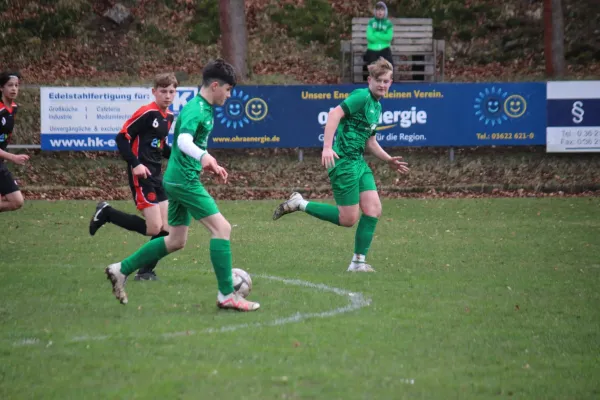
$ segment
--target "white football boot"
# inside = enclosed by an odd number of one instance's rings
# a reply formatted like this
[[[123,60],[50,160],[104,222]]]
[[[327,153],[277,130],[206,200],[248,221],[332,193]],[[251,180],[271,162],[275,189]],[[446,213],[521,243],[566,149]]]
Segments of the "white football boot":
[[[260,308],[260,304],[256,302],[249,301],[236,292],[234,292],[227,295],[218,294],[217,305],[219,308],[226,309],[230,309],[247,312],[250,311],[255,311]]]
[[[105,270],[107,277],[112,283],[113,295],[119,300],[121,304],[127,304],[128,300],[127,295],[124,288],[127,280],[127,276],[120,272],[121,266],[121,262],[109,265]]]
[[[375,272],[375,271],[372,266],[363,262],[361,263],[355,262],[351,262],[347,270],[347,272]]]
[[[289,199],[279,205],[274,212],[273,216],[273,220],[276,220],[283,216],[283,215],[298,211],[300,210],[300,205],[304,200],[301,194],[297,192],[293,192],[289,198]]]

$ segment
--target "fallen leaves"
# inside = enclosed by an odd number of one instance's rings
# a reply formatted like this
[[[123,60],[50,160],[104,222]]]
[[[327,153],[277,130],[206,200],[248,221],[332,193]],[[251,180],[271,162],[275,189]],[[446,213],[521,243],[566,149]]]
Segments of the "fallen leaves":
[[[196,0],[175,0],[164,2],[143,0],[132,2],[129,8],[136,21],[128,27],[119,27],[106,23],[101,15],[116,2],[112,0],[86,2],[91,5],[75,29],[79,37],[56,40],[42,40],[36,37],[28,39],[26,52],[18,48],[22,43],[17,41],[13,51],[6,51],[3,63],[20,69],[29,84],[41,84],[75,79],[100,81],[129,77],[149,79],[158,71],[171,70],[174,66],[188,73],[198,73],[206,59],[219,54],[220,41],[207,46],[196,45],[187,40],[191,27],[191,20],[197,8]],[[245,5],[249,52],[252,70],[256,75],[280,74],[300,82],[311,83],[338,83],[340,74],[338,60],[326,55],[327,47],[337,46],[338,36],[332,43],[304,45],[305,53],[295,45],[296,39],[285,36],[285,31],[274,26],[268,16],[268,9],[280,7],[287,3],[300,8],[304,1],[246,0]],[[532,47],[529,55],[519,53],[518,57],[501,62],[492,60],[479,66],[469,55],[448,57],[445,68],[446,81],[512,81],[517,77],[544,78],[543,57]],[[0,13],[0,19],[18,24],[27,19],[35,19],[42,14],[53,15],[61,1],[48,6],[36,2],[16,1]],[[594,18],[584,18],[595,13],[579,11],[579,15],[572,12],[566,14],[566,38],[580,45],[594,47],[593,36],[580,27],[584,24],[595,26]],[[343,17],[343,23],[348,24],[353,16],[372,16],[372,4],[358,0],[328,0],[334,13]],[[575,79],[600,74],[600,61],[568,64],[568,75]],[[453,36],[459,31],[464,31],[465,27],[450,20],[435,22],[442,23],[448,50],[460,41]],[[481,41],[483,54],[488,52],[491,46],[497,46],[498,35],[519,34],[518,28],[504,30],[495,36],[491,31],[483,38],[473,37],[472,42]],[[160,20],[160,29],[165,37],[165,43],[152,43],[144,35],[144,28],[153,24],[155,20]],[[169,35],[180,44],[177,51],[168,51],[172,46]],[[335,32],[340,27],[330,22],[328,29]],[[339,36],[344,39],[351,34],[347,28]],[[420,12],[416,5],[409,6],[412,14]],[[271,36],[276,38],[276,45],[266,43]],[[523,32],[533,40],[537,40],[535,33]],[[431,16],[431,10],[422,10],[423,16]],[[478,25],[490,22],[484,17]],[[13,34],[10,27],[4,34]],[[584,2],[573,2],[572,7]],[[331,67],[324,68],[323,61]],[[541,47],[543,41],[535,41]],[[314,62],[318,58],[322,63]]]

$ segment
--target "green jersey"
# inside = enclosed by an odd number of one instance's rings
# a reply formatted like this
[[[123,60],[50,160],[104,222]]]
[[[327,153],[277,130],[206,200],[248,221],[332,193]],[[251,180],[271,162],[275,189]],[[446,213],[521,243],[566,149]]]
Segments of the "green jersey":
[[[213,107],[199,94],[185,105],[181,111],[177,119],[174,131],[174,140],[166,171],[163,180],[168,183],[177,184],[182,184],[197,181],[200,172],[202,168],[200,161],[183,153],[177,144],[179,134],[188,134],[192,135],[194,144],[206,151],[209,136],[213,128],[214,121],[213,114]]]
[[[367,140],[376,133],[376,129],[381,116],[382,107],[378,100],[373,96],[368,88],[354,90],[340,105],[345,114],[338,127],[333,150],[337,153],[340,158],[357,159],[362,158]]]
[[[366,34],[367,40],[367,49],[369,50],[378,51],[390,47],[393,39],[393,24],[388,18],[380,19],[374,18],[369,21]]]

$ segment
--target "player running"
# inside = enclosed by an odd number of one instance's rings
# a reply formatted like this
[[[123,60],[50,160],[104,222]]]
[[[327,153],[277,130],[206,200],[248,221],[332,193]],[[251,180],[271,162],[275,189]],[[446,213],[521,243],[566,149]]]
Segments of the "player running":
[[[203,82],[198,95],[185,105],[177,119],[172,153],[164,176],[163,183],[169,201],[168,212],[169,235],[152,240],[145,244],[132,255],[120,262],[108,266],[105,271],[112,284],[113,294],[123,305],[128,302],[125,285],[128,276],[141,267],[155,262],[169,254],[183,248],[187,241],[189,226],[193,218],[197,220],[207,228],[211,235],[209,247],[211,260],[218,283],[217,306],[221,308],[233,309],[241,311],[254,311],[260,307],[259,303],[248,301],[234,291],[232,275],[232,258],[230,244],[231,225],[220,212],[214,200],[199,181],[199,174],[202,169],[209,170],[226,182],[228,174],[206,150],[209,136],[213,128],[213,105],[222,106],[231,95],[231,90],[236,84],[236,77],[233,67],[220,58],[207,64],[203,70]]]
[[[20,75],[15,72],[2,72],[0,75],[0,212],[11,211],[17,210],[23,206],[24,202],[23,196],[17,184],[12,175],[6,166],[4,161],[7,160],[19,165],[24,165],[29,159],[29,155],[19,154],[20,155],[12,154],[6,151],[14,126],[14,121],[18,108],[17,104],[14,102],[19,92]]]
[[[375,272],[373,268],[365,262],[382,208],[373,174],[363,157],[365,148],[381,160],[386,162],[400,173],[408,173],[407,163],[400,161],[403,157],[393,157],[383,150],[376,139],[376,129],[383,110],[379,101],[387,93],[392,82],[392,64],[380,57],[375,63],[369,65],[368,88],[354,90],[339,106],[329,112],[326,125],[322,155],[322,165],[327,168],[334,197],[337,207],[333,205],[305,200],[299,193],[293,193],[288,200],[279,205],[272,216],[275,221],[286,214],[298,211],[303,211],[319,219],[349,228],[359,222],[356,232],[354,253],[347,271],[354,272]],[[336,144],[332,143],[337,129]]]
[[[168,207],[168,200],[162,185],[161,162],[163,157],[168,159],[171,153],[171,147],[165,142],[174,119],[174,114],[167,108],[172,104],[178,84],[175,74],[165,73],[156,77],[152,91],[155,101],[140,108],[125,123],[116,138],[118,151],[126,162],[130,189],[137,208],[143,214],[144,218],[115,209],[105,201],[99,202],[89,225],[89,233],[93,236],[101,226],[109,222],[125,229],[149,236],[153,239],[168,235],[167,211]],[[154,270],[156,263],[152,263],[142,267],[135,276],[134,280],[157,280]]]

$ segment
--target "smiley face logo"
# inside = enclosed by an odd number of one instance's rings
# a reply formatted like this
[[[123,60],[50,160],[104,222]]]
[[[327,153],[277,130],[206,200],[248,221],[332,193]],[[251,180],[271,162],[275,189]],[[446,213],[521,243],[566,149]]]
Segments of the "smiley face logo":
[[[233,100],[235,101],[230,102],[227,107],[227,111],[229,115],[231,118],[235,118],[239,117],[242,111],[241,110],[241,103],[238,101]]]
[[[241,90],[234,89],[231,96],[223,106],[215,108],[217,114],[216,116],[220,123],[226,125],[227,128],[231,127],[234,129],[241,128],[250,123],[250,121],[244,114],[244,104],[248,99],[250,97]]]
[[[486,105],[487,109],[487,111],[491,114],[496,114],[500,109],[500,104],[499,100],[494,98],[489,98]]]
[[[525,100],[522,96],[518,95],[511,95],[505,100],[504,105],[504,110],[507,115],[512,118],[518,118],[525,114],[527,108],[527,104]]]
[[[477,119],[487,125],[495,126],[500,125],[509,118],[504,113],[501,106],[503,101],[508,97],[508,93],[500,88],[493,87],[482,90],[476,97],[474,105],[473,105]]]
[[[245,109],[247,117],[254,121],[259,121],[263,120],[266,116],[268,112],[268,107],[266,102],[260,98],[251,98],[247,103]]]

